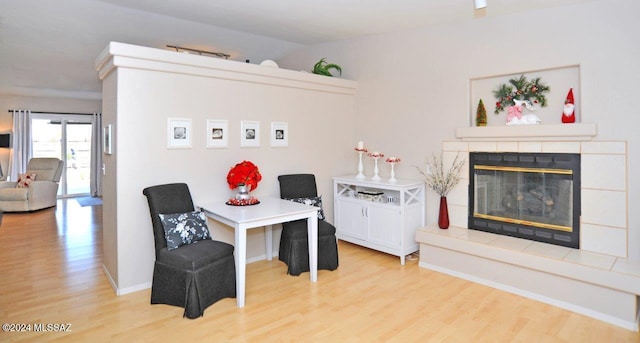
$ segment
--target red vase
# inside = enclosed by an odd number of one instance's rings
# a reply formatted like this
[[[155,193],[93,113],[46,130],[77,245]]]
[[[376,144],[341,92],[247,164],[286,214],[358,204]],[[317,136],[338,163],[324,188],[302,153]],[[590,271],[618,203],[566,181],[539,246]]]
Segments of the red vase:
[[[440,198],[440,205],[438,221],[438,225],[440,229],[448,229],[449,225],[449,219],[447,201],[446,196],[445,198],[444,196]]]

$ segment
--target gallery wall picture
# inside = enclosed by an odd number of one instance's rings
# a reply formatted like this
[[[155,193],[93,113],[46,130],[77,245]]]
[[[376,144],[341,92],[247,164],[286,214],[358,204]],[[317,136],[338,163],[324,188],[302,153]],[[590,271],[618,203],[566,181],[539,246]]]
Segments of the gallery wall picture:
[[[288,129],[288,123],[284,122],[271,122],[271,147],[287,147],[288,145],[289,130]]]
[[[241,134],[240,147],[260,147],[260,125],[259,121],[241,121]]]
[[[167,125],[167,147],[171,149],[178,148],[191,148],[192,134],[192,120],[188,118],[168,118]]]
[[[112,155],[112,125],[110,124],[103,127],[103,150],[104,154]]]
[[[207,120],[206,131],[206,148],[224,148],[228,147],[228,139],[229,133],[227,120]]]

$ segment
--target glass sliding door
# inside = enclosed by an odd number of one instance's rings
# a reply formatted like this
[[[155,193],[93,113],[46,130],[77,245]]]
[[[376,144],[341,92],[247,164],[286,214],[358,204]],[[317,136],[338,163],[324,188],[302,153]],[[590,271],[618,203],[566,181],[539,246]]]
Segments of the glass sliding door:
[[[65,167],[61,179],[58,193],[59,197],[66,197],[90,194],[92,117],[83,115],[35,114],[33,114],[31,122],[32,126],[32,157],[54,157],[62,159]]]

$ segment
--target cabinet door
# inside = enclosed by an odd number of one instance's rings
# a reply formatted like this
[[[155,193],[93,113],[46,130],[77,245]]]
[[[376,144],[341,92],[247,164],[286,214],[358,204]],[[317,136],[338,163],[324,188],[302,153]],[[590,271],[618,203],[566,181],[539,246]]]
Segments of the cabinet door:
[[[365,207],[360,203],[356,201],[344,200],[338,200],[337,217],[338,215],[336,228],[339,233],[361,239],[367,239],[367,233],[365,211]]]
[[[402,221],[401,212],[399,208],[386,207],[370,206],[366,213],[368,217],[369,225],[368,240],[375,243],[396,249],[400,247],[402,231]]]

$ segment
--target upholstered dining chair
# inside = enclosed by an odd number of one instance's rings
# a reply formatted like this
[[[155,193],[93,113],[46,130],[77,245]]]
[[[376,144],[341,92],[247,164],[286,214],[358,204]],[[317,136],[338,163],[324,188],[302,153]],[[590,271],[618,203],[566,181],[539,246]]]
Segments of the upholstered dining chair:
[[[279,260],[283,261],[288,267],[287,273],[291,275],[299,275],[310,270],[309,264],[308,235],[306,220],[298,220],[281,224],[283,228],[279,246]],[[322,207],[321,197],[318,197],[315,176],[311,174],[289,174],[278,176],[281,198]],[[320,210],[318,222],[318,270],[334,270],[338,268],[338,255],[336,233],[336,227],[324,220],[324,214]]]
[[[167,304],[185,308],[183,316],[192,319],[202,316],[206,308],[223,298],[235,298],[236,292],[234,249],[232,245],[223,242],[212,240],[206,226],[206,219],[202,213],[195,210],[188,186],[182,182],[148,187],[142,190],[148,201],[154,237],[156,257],[153,274],[151,298],[151,304]],[[184,227],[191,228],[190,235],[185,235]]]

